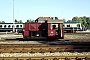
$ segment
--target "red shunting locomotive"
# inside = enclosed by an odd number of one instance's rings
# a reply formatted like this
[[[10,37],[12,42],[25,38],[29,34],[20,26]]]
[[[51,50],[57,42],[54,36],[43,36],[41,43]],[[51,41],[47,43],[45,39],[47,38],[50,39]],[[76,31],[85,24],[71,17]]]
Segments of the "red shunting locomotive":
[[[52,38],[56,39],[58,38],[59,39],[64,38],[64,32],[63,25],[63,21],[61,20],[49,20],[51,21],[37,22],[25,22],[23,30],[23,35],[24,39],[50,39],[48,38],[54,39]]]

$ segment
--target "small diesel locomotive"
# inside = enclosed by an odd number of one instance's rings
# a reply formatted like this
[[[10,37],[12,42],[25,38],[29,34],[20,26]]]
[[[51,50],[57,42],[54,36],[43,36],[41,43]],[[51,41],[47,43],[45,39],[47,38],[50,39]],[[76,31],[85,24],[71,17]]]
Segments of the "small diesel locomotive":
[[[25,22],[23,30],[23,35],[24,39],[63,39],[64,37],[64,31],[63,24],[63,20],[47,20],[49,21],[38,22],[40,21],[36,22],[38,21],[32,22]]]

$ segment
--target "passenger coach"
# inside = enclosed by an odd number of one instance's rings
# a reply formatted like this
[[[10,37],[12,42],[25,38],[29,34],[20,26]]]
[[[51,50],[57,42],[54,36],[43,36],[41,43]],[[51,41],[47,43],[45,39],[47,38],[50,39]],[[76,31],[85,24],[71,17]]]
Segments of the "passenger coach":
[[[81,31],[82,29],[81,23],[79,22],[64,22],[64,32],[72,32]]]
[[[23,25],[25,23],[13,23],[15,24],[11,23],[0,23],[0,32],[4,32],[9,31],[9,32],[14,30],[13,29],[14,27],[15,31],[22,31]]]

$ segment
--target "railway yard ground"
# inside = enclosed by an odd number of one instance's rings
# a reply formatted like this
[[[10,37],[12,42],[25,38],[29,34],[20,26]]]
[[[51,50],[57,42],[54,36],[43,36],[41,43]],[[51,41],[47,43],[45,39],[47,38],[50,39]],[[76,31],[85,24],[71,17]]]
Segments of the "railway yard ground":
[[[19,33],[14,33],[8,32],[10,33],[4,32],[0,32],[0,60],[90,60],[90,33],[65,33],[64,38],[65,39],[60,39],[57,41],[18,41],[17,38],[20,39],[24,38],[23,37],[23,35],[21,33],[17,34]]]
[[[66,41],[75,42],[90,42],[90,33],[65,33],[64,35],[64,39],[57,39],[60,41],[65,41],[68,42]],[[10,33],[3,32],[1,33],[0,31],[0,40],[24,40],[23,37],[22,33],[17,34],[19,33],[12,33],[8,32]],[[25,39],[25,41],[26,41],[26,40]]]
[[[64,34],[64,39],[90,39],[90,33],[64,33],[65,35]],[[0,32],[0,39],[12,39],[19,38],[23,38],[23,37],[22,33],[18,33],[20,34],[16,33],[6,32]]]

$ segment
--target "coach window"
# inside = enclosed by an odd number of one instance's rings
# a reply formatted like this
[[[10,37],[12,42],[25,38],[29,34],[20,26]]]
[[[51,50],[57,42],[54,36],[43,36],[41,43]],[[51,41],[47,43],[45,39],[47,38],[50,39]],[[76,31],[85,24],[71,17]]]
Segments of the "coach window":
[[[15,26],[18,28],[19,26],[20,25]]]
[[[12,26],[8,25],[8,29],[9,28]]]
[[[79,26],[80,28],[80,23]]]
[[[70,27],[70,25],[67,25],[67,27]]]
[[[78,24],[78,27],[80,27],[80,24]]]
[[[0,28],[2,28],[2,25],[0,25]]]
[[[22,27],[22,25],[19,26]]]
[[[4,28],[6,28],[6,25],[4,25]]]

